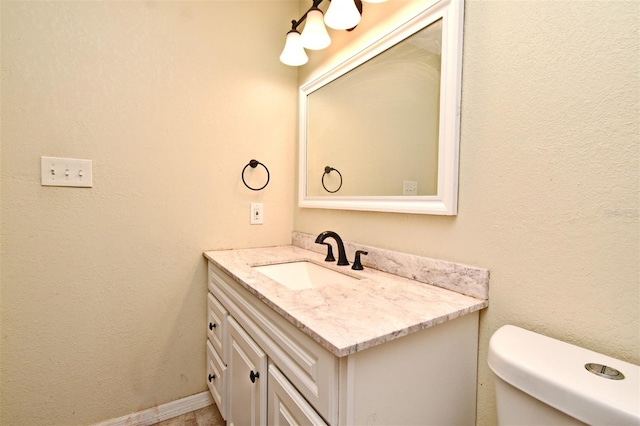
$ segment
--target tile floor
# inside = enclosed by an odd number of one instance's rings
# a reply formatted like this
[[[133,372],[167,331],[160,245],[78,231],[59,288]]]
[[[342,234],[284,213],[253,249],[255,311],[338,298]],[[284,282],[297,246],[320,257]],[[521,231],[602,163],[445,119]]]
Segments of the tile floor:
[[[216,405],[214,404],[207,407],[167,420],[161,422],[154,425],[155,426],[225,426],[225,422],[222,417]]]

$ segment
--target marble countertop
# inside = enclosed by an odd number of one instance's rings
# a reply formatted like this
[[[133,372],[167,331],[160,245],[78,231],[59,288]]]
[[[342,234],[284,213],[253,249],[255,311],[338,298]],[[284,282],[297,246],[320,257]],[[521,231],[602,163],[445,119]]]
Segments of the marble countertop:
[[[488,300],[472,297],[439,287],[367,267],[361,271],[352,270],[349,266],[337,266],[335,262],[325,262],[322,254],[292,245],[273,247],[210,251],[204,253],[206,258],[229,275],[243,287],[336,356],[342,357],[359,351],[485,308],[488,304]],[[351,283],[333,284],[329,282],[318,288],[291,290],[256,271],[251,267],[306,260],[360,279]]]

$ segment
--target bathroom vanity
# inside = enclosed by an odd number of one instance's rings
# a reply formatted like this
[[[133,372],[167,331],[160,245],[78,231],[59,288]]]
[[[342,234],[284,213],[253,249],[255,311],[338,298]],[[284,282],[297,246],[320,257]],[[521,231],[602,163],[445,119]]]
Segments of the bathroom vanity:
[[[214,399],[227,423],[239,425],[280,424],[347,425],[358,424],[475,424],[478,312],[487,306],[488,270],[365,247],[368,251],[363,272],[324,261],[323,247],[312,244],[311,236],[294,232],[293,245],[263,248],[211,251],[204,253],[208,261],[208,309],[207,380]],[[329,270],[328,277],[303,289],[293,289],[260,272],[258,266],[308,262]],[[455,290],[425,283],[425,277]],[[355,245],[346,243],[347,253],[353,256]],[[339,275],[347,276],[346,280],[334,279]]]

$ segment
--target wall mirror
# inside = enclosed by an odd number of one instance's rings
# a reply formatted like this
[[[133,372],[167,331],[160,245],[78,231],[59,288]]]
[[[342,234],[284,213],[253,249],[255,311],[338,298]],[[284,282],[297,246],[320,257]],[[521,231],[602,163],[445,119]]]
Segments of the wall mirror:
[[[342,209],[425,214],[456,215],[457,209],[459,124],[463,7],[462,0],[435,1],[426,9],[339,65],[300,87],[299,108],[300,112],[299,207]]]

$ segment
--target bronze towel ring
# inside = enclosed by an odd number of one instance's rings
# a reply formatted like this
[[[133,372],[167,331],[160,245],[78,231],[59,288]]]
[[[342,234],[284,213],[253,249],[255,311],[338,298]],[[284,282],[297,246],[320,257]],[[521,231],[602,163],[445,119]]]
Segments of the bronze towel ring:
[[[258,191],[263,189],[268,185],[270,178],[270,174],[268,168],[262,163],[254,159],[253,159],[243,168],[242,173],[242,180],[245,186],[250,189],[254,191]],[[261,165],[266,171],[267,175],[267,179],[265,183],[262,187],[258,188],[254,188],[248,185],[246,181],[245,180],[245,172],[247,168],[248,167],[255,168],[259,165]]]
[[[335,193],[340,190],[343,180],[341,173],[336,169],[332,167],[328,166],[326,166],[324,170],[324,173],[322,177],[322,185],[325,190],[330,193]],[[329,172],[333,171],[337,172],[340,178],[340,183],[337,189],[333,191],[329,190],[326,186],[324,180],[326,175],[331,173]]]

